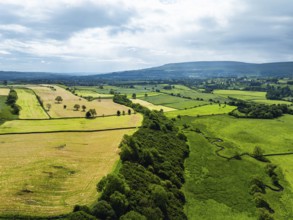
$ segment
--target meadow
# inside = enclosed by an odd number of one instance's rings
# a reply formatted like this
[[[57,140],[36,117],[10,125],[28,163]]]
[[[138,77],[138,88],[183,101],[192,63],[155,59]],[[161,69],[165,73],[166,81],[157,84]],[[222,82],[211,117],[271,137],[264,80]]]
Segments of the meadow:
[[[219,156],[216,152],[219,148],[208,139],[203,136],[206,136],[215,140],[222,139],[222,141],[216,144],[226,148],[218,154],[226,156],[232,156],[237,152],[239,153],[248,152],[252,153],[254,146],[260,146],[267,153],[279,153],[292,151],[292,136],[289,132],[292,128],[293,117],[287,115],[278,119],[271,120],[239,119],[223,115],[219,116],[191,117],[187,116],[177,120],[177,123],[182,129],[184,124],[191,127],[182,130],[187,136],[191,152],[185,163],[185,172],[186,182],[184,186],[184,190],[187,200],[185,208],[186,213],[189,219],[227,219],[227,215],[231,219],[257,219],[257,212],[250,190],[250,182],[253,177],[258,176],[266,185],[271,185],[271,181],[265,171],[266,164],[248,156],[242,156],[241,160],[228,160]],[[276,212],[272,215],[276,219],[291,219],[293,215],[292,207],[293,203],[292,198],[293,194],[292,181],[292,155],[285,156],[274,156],[268,157],[272,162],[278,166],[277,172],[280,182],[285,189],[284,191],[277,192],[267,189],[264,198]],[[198,128],[203,134],[195,132]]]
[[[15,89],[15,90],[17,93],[18,98],[16,104],[20,106],[21,108],[20,112],[19,113],[19,118],[22,119],[48,119],[49,117],[47,113],[44,110],[37,99],[36,96],[32,90],[28,89],[22,89],[18,88],[20,89]]]
[[[35,91],[38,96],[42,99],[45,109],[48,103],[52,107],[48,109],[48,113],[52,118],[75,117],[85,117],[85,113],[81,108],[83,105],[86,106],[86,111],[90,109],[95,109],[97,113],[97,116],[108,115],[115,115],[118,110],[127,112],[129,108],[115,103],[110,99],[105,99],[89,101],[81,97],[76,96],[69,91],[65,90],[65,89],[55,85],[54,84],[53,88],[45,85],[41,86],[27,86]],[[62,96],[63,101],[59,103],[54,100],[58,96]],[[81,107],[78,111],[73,106],[77,104]]]
[[[285,104],[289,105],[293,103],[290,102],[281,100],[268,100],[266,97],[266,92],[250,91],[232,90],[214,90],[213,93],[220,96],[225,97],[225,98],[230,97],[247,101],[251,101],[264,104]]]
[[[88,90],[76,89],[75,92],[75,94],[79,95],[77,96],[85,97],[102,98],[111,98],[114,96],[110,94],[106,94],[98,93],[92,90]]]
[[[237,108],[234,106],[213,104],[214,105],[207,105],[199,107],[184,110],[180,110],[169,112],[166,113],[166,116],[172,118],[179,116],[177,115],[184,116],[200,116],[209,115],[226,114],[232,111]]]
[[[74,119],[62,119],[40,120],[16,120],[6,121],[0,125],[0,134],[17,133],[42,132],[72,131],[87,131],[109,129],[135,127],[139,126],[142,120],[142,115],[138,114],[132,114],[132,115],[104,117],[100,117],[93,119],[78,118]]]
[[[68,213],[72,211],[74,205],[78,204],[85,205],[92,205],[96,200],[98,195],[96,189],[96,185],[103,176],[111,172],[115,167],[119,158],[119,151],[118,146],[125,134],[132,135],[135,129],[121,130],[88,133],[84,132],[80,133],[29,134],[17,135],[2,135],[0,149],[0,192],[1,196],[0,209],[0,215],[12,215],[53,216]]]
[[[10,89],[6,88],[0,88],[0,96],[8,96],[8,95],[10,91]]]

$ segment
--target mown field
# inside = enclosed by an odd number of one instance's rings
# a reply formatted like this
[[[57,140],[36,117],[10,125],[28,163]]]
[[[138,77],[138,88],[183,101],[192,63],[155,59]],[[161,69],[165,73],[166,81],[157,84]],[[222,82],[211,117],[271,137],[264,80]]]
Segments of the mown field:
[[[261,162],[249,156],[242,156],[242,160],[228,160],[217,155],[216,150],[219,150],[219,145],[226,148],[218,153],[224,156],[232,156],[237,152],[239,153],[248,152],[252,153],[254,146],[260,146],[267,153],[287,153],[293,150],[292,146],[293,140],[291,133],[293,129],[293,116],[286,115],[278,119],[268,120],[246,119],[238,119],[224,115],[219,116],[193,117],[184,117],[176,120],[179,126],[186,124],[191,127],[183,130],[188,138],[191,153],[185,164],[186,168],[186,183],[184,186],[184,190],[187,200],[185,210],[189,219],[227,219],[227,215],[231,219],[257,219],[258,213],[250,191],[250,181],[255,175],[259,178],[266,184],[272,186],[271,181],[265,171],[265,167],[267,163]],[[285,220],[292,219],[293,215],[292,160],[293,155],[285,156],[271,156],[267,158],[274,164],[278,165],[277,173],[284,191],[273,191],[268,188],[263,196],[275,212],[271,215],[276,219]],[[219,140],[223,140],[216,145],[210,140]],[[199,128],[203,134],[194,131]],[[204,138],[206,136],[213,139]]]
[[[70,92],[58,86],[54,85],[53,88],[45,85],[41,86],[27,86],[32,89],[36,92],[36,93],[42,100],[46,109],[47,104],[50,104],[51,106],[50,110],[48,110],[48,114],[53,118],[72,117],[85,117],[85,113],[82,109],[82,105],[86,105],[86,111],[90,109],[95,109],[97,113],[97,116],[108,115],[114,115],[118,110],[127,112],[129,110],[124,106],[120,105],[113,102],[112,99],[105,99],[89,101],[83,98],[74,95]],[[63,101],[59,103],[54,100],[58,96],[62,96]],[[79,110],[75,110],[74,105],[77,104],[80,106]]]
[[[0,216],[7,215],[17,215],[48,216],[64,214],[72,211],[74,204],[90,205],[96,201],[97,197],[96,185],[102,177],[112,171],[119,158],[118,151],[118,146],[121,141],[124,134],[132,134],[136,129],[121,130],[101,132],[85,133],[86,132],[78,133],[33,134],[11,135],[2,135],[0,139],[0,192],[1,196],[0,209]]]
[[[18,98],[16,104],[20,106],[22,108],[21,109],[19,113],[19,118],[22,119],[48,119],[49,117],[48,115],[42,107],[37,99],[36,95],[35,94],[32,90],[28,89],[15,89],[15,90],[17,93]]]
[[[155,105],[149,102],[139,99],[131,99],[132,102],[135,103],[139,104],[145,107],[146,107],[151,110],[156,110],[158,111],[163,110],[165,112],[173,111],[176,110],[176,109],[160,105]]]
[[[0,88],[0,96],[8,96],[10,89],[6,88]]]
[[[120,128],[134,127],[139,126],[142,120],[142,115],[138,114],[134,114],[130,115],[120,116],[102,117],[91,119],[80,118],[72,119],[63,119],[41,120],[17,120],[7,121],[0,125],[0,134],[15,133],[41,132],[67,131],[79,131],[86,130],[84,131]]]
[[[169,112],[166,113],[166,116],[172,118],[179,116],[177,115],[184,116],[198,116],[209,115],[226,114],[232,111],[237,108],[235,106],[231,106],[222,104],[223,105],[214,104],[212,105],[207,105],[199,107],[189,109],[185,110],[180,110]]]
[[[160,94],[162,95],[143,97],[139,99],[141,99],[156,105],[161,105],[172,108],[179,109],[193,108],[196,107],[209,104],[209,102],[205,101],[200,101],[187,99],[178,97],[165,94]]]

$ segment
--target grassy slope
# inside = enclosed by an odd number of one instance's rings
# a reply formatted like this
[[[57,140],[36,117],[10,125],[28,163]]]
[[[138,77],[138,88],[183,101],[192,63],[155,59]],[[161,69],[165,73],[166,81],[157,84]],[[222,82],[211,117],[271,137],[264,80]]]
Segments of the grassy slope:
[[[228,215],[233,219],[247,219],[255,213],[254,203],[251,200],[252,198],[249,193],[249,181],[253,175],[260,176],[266,183],[270,185],[270,181],[264,173],[264,168],[265,164],[246,156],[241,161],[235,160],[228,161],[215,155],[216,146],[211,144],[199,134],[192,132],[186,132],[190,143],[191,151],[190,157],[186,161],[186,179],[185,189],[187,200],[186,211],[190,219],[226,219]],[[229,154],[236,151],[247,150],[242,147],[260,145],[269,152],[288,150],[288,147],[283,148],[288,142],[292,142],[292,138],[289,133],[292,123],[293,116],[286,116],[276,120],[235,119],[227,116],[212,116],[200,118],[185,117],[179,122],[180,124],[187,123],[194,128],[200,128],[206,135],[223,139],[224,141],[221,145],[228,148],[224,154]],[[268,190],[264,197],[275,211],[274,215],[275,219],[289,219],[293,217],[293,213],[291,207],[293,206],[292,169],[292,160],[291,156],[280,156],[276,157],[270,157],[273,163],[279,165],[278,174],[282,184],[286,189],[282,192],[275,192]],[[208,212],[206,207],[209,207]]]
[[[48,119],[49,117],[41,106],[37,99],[35,95],[32,90],[26,89],[15,89],[16,93],[17,91],[18,98],[16,104],[20,106],[21,108],[21,110],[19,114],[19,118],[22,119]]]
[[[265,104],[293,104],[290,102],[279,100],[267,100],[266,97],[266,92],[249,91],[231,90],[214,90],[214,94],[224,97],[228,97],[229,96],[235,98],[244,100],[248,101],[252,101]]]
[[[0,134],[13,133],[36,132],[60,131],[64,130],[68,131],[85,130],[94,130],[107,129],[118,128],[139,126],[142,120],[142,116],[139,114],[133,114],[131,115],[106,117],[104,117],[93,119],[77,118],[79,119],[66,119],[44,120],[21,120],[7,121],[0,125]]]
[[[9,119],[7,120],[13,119],[17,119],[18,117],[18,115],[14,115],[11,113],[11,109],[10,106],[6,105],[7,96],[0,96],[0,125],[1,123],[1,119]]]
[[[184,110],[173,111],[171,112],[166,113],[166,116],[171,117],[175,117],[178,115],[184,116],[185,115],[193,116],[197,116],[217,114],[226,114],[234,110],[237,107],[226,105],[224,108],[224,105],[219,106],[218,104],[213,104],[215,105],[207,105],[195,108]]]
[[[155,105],[149,102],[139,99],[132,99],[130,100],[134,103],[137,103],[145,107],[146,107],[151,110],[155,110],[160,111],[161,109],[165,112],[173,111],[176,110],[176,109],[168,107],[167,107],[160,105]]]
[[[31,86],[30,88],[34,90],[41,98],[44,102],[44,107],[48,102],[52,106],[49,112],[48,112],[52,118],[69,117],[84,117],[85,113],[80,108],[79,111],[75,111],[73,107],[75,104],[79,104],[80,106],[85,105],[87,109],[96,109],[97,114],[98,116],[105,115],[112,115],[116,114],[117,110],[123,111],[123,110],[127,112],[128,108],[124,106],[115,103],[110,99],[102,99],[100,103],[97,99],[91,102],[84,99],[74,95],[70,92],[58,86],[54,86],[55,91],[45,86]],[[59,104],[55,102],[55,98],[60,95],[63,99],[62,103]],[[63,105],[67,105],[66,109],[64,109]]]
[[[119,157],[118,152],[118,146],[121,141],[124,134],[132,134],[135,130],[124,130],[90,133],[75,133],[43,134],[9,135],[1,136],[0,155],[0,171],[1,175],[0,182],[1,187],[0,190],[1,197],[0,210],[0,215],[15,214],[22,214],[37,216],[46,216],[63,214],[70,212],[75,204],[85,204],[89,205],[95,201],[97,197],[96,185],[103,176],[112,171]]]

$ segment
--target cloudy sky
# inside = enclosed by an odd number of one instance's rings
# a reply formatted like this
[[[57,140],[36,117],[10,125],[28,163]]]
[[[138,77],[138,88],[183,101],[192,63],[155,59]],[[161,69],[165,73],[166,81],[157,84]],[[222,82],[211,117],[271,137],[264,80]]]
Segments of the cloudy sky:
[[[0,0],[0,70],[63,72],[91,72],[96,73],[132,69],[137,69],[175,62],[211,60],[230,60],[261,63],[260,62],[293,61],[293,0],[287,0]]]

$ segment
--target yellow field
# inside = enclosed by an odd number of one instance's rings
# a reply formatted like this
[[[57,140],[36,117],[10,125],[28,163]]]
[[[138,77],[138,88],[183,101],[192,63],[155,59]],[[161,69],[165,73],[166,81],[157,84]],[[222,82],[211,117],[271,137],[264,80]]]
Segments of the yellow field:
[[[118,128],[133,127],[140,126],[143,117],[139,114],[133,114],[131,115],[119,116],[103,117],[92,119],[79,118],[73,119],[65,119],[43,120],[15,120],[7,121],[0,125],[0,134],[15,133],[41,132],[64,131],[70,131],[93,130],[97,130]]]
[[[51,108],[48,112],[52,118],[69,117],[85,117],[85,112],[83,112],[81,106],[84,105],[86,106],[86,110],[95,109],[97,113],[97,116],[106,115],[111,115],[116,114],[117,110],[123,111],[127,112],[129,108],[115,103],[110,99],[102,99],[101,102],[95,100],[90,102],[80,97],[74,95],[70,92],[58,86],[54,85],[52,90],[49,86],[44,85],[42,86],[27,86],[32,89],[36,92],[38,96],[40,96],[44,103],[45,108],[47,104],[51,104]],[[55,100],[56,96],[60,96],[64,99],[59,105]],[[77,112],[73,108],[75,104],[80,104],[80,108]],[[67,105],[65,110],[64,105]]]
[[[6,88],[0,88],[0,96],[8,96],[8,95],[10,91],[10,89]]]
[[[139,104],[145,107],[146,107],[151,110],[156,110],[160,111],[161,109],[165,112],[167,112],[177,110],[177,109],[172,108],[163,106],[161,105],[155,105],[149,102],[143,100],[137,99],[131,99],[132,102],[135,103]]]
[[[136,130],[122,130],[101,132],[85,133],[30,134],[20,135],[1,135],[0,156],[0,215],[15,214],[42,216],[58,215],[70,212],[75,204],[91,205],[97,198],[96,185],[102,177],[110,172],[114,167],[119,157],[118,152],[118,146],[121,141],[124,134],[132,134]]]
[[[32,90],[26,89],[15,89],[15,90],[17,93],[18,98],[16,104],[20,106],[21,108],[19,115],[19,118],[22,119],[48,119],[49,117],[41,106],[37,99],[35,95]]]
[[[110,98],[114,96],[110,94],[103,94],[95,92],[91,90],[80,90],[76,89],[75,92],[78,96],[87,97],[92,96],[90,97],[99,98],[97,97],[106,98]]]

